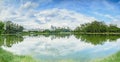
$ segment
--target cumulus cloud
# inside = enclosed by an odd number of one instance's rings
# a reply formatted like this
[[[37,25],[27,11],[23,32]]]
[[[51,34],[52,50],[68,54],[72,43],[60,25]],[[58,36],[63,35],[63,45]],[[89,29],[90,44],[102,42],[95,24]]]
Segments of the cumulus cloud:
[[[59,9],[56,8],[52,9],[44,10],[36,14],[35,15],[36,19],[40,21],[42,24],[42,25],[47,24],[46,28],[51,26],[51,25],[59,27],[66,26],[70,26],[68,27],[74,28],[74,27],[79,25],[80,24],[87,23],[85,22],[90,22],[96,19],[92,17],[88,17],[79,13],[72,11],[71,11],[64,9]]]
[[[82,13],[74,11],[75,10],[70,10],[66,8],[67,9],[63,8],[65,9],[55,8],[48,8],[40,10],[39,9],[41,4],[47,4],[53,1],[51,0],[47,0],[49,1],[43,0],[38,1],[40,0],[37,1],[37,2],[30,0],[20,0],[21,2],[18,6],[17,3],[15,7],[15,5],[11,6],[10,4],[7,6],[3,5],[5,4],[0,4],[0,20],[4,20],[2,21],[8,20],[13,21],[15,23],[19,24],[23,26],[27,29],[34,29],[32,28],[36,29],[37,28],[44,29],[44,28],[48,29],[52,26],[51,25],[59,27],[66,27],[66,26],[71,28],[73,29],[77,26],[84,23],[91,22],[95,20],[97,20],[93,17],[87,16]],[[114,16],[114,17],[109,14],[95,13],[96,15],[101,16],[105,16],[103,17],[108,18],[114,21],[116,20],[118,21],[119,19],[120,21],[119,16]],[[108,7],[109,6],[111,5],[107,2],[104,2],[104,5]],[[96,5],[91,5],[94,6]]]
[[[109,14],[104,14],[96,12],[94,12],[94,14],[101,17],[104,17],[111,20],[107,23],[109,23],[116,24],[120,27],[119,22],[120,24],[119,20],[120,22],[120,15],[113,16]],[[117,22],[118,23],[116,23],[116,22]]]
[[[51,0],[46,0],[48,1],[44,0],[38,1],[37,2],[30,0],[29,1],[27,0],[26,1],[20,0],[20,1],[19,5],[15,4],[17,5],[11,5],[13,4],[6,5],[4,1],[3,2],[0,7],[1,11],[0,9],[0,20],[7,21],[9,20],[15,23],[19,24],[23,26],[27,29],[34,29],[38,28],[43,29],[45,28],[48,29],[52,26],[51,25],[59,27],[67,27],[74,28],[79,25],[87,22],[90,22],[96,19],[93,17],[89,17],[74,11],[69,10],[65,9],[51,8],[46,9],[42,10],[35,10],[38,9],[39,6],[44,3],[45,4],[47,4],[53,1]],[[8,2],[10,2],[9,0]]]
[[[39,4],[32,2],[26,2],[26,3],[21,5],[20,8],[21,9],[27,9],[27,10],[31,8],[32,8],[32,9],[37,7]]]
[[[74,11],[72,11],[65,9],[58,9],[56,8],[39,11],[36,11],[32,9],[29,9],[28,11],[24,11],[25,7],[27,9],[27,8],[31,8],[32,5],[34,9],[35,5],[36,6],[38,5],[30,2],[28,2],[26,3],[25,4],[20,6],[18,10],[15,10],[13,11],[14,8],[7,8],[9,9],[5,11],[5,9],[0,12],[0,19],[3,20],[10,20],[18,24],[22,25],[27,29],[34,29],[32,28],[36,29],[37,28],[44,29],[44,28],[48,29],[52,26],[51,25],[58,27],[67,27],[74,28],[79,25],[84,23],[93,21],[96,19],[93,17],[89,17],[82,14],[78,13]]]

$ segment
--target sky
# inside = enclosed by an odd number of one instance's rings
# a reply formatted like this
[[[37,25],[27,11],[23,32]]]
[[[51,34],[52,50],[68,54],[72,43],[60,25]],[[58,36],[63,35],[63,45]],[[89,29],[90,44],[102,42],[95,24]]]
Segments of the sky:
[[[24,28],[29,29],[48,29],[52,26],[61,27],[71,27],[69,28],[73,29],[81,24],[91,22],[95,20],[99,21],[103,21],[107,24],[113,23],[111,24],[117,24],[119,28],[120,26],[120,0],[0,0],[0,20],[3,21],[11,21],[18,24],[22,25]]]

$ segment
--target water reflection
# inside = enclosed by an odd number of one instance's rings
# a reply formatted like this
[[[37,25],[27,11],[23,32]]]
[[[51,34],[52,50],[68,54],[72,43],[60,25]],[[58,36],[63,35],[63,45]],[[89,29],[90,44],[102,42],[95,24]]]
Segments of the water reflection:
[[[115,53],[120,50],[120,41],[119,37],[120,37],[119,35],[36,35],[32,36],[24,36],[20,39],[22,40],[18,39],[21,37],[17,37],[17,38],[15,37],[17,36],[13,37],[14,40],[9,41],[8,43],[11,43],[10,47],[7,46],[7,47],[4,45],[4,41],[3,41],[2,45],[3,43],[2,48],[6,50],[14,53],[20,55],[31,55],[33,58],[42,60],[42,62],[53,62],[57,61],[56,62],[60,60],[68,60],[76,62],[86,62],[93,59],[103,57],[105,57]],[[5,39],[3,39],[1,41],[6,39],[5,38],[6,37],[2,37]],[[16,38],[16,41],[15,39],[15,38]]]
[[[34,36],[32,37],[38,36],[51,37],[51,40],[58,38],[68,38],[72,35],[70,34],[46,34],[40,35],[37,34],[33,35],[28,35],[30,36]]]
[[[100,44],[105,44],[103,43],[109,40],[109,42],[113,42],[120,38],[120,35],[76,35],[74,36],[78,39],[82,39],[80,40],[84,41],[88,43],[91,43],[95,45]]]
[[[7,35],[5,36],[0,36],[0,46],[3,46],[10,47],[14,44],[15,44],[19,43],[23,41],[23,37],[21,36],[9,35],[10,36]]]

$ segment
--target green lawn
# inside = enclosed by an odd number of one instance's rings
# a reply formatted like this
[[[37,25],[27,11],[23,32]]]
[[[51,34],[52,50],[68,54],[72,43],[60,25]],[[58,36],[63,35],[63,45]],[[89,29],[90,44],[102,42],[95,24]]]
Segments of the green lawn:
[[[100,60],[96,60],[93,62],[120,62],[120,52],[117,53],[112,55],[106,58]]]
[[[0,50],[0,62],[38,62],[36,60],[29,56],[21,56],[15,55],[2,49],[1,47]],[[100,59],[98,59],[91,62],[120,62],[120,52],[117,53],[106,58]],[[60,62],[75,62],[71,60],[60,60],[62,61],[57,61]],[[41,60],[41,62],[42,62],[42,61]]]
[[[15,55],[2,49],[1,47],[0,50],[0,62],[35,62],[37,61],[32,58],[33,57],[27,56],[21,56]]]

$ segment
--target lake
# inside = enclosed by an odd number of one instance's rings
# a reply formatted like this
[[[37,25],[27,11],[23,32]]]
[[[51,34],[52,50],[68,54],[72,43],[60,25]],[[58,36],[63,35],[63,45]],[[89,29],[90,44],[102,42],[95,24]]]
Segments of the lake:
[[[65,35],[37,35],[21,36],[0,36],[0,47],[5,50],[17,55],[24,55],[31,56],[33,58],[42,62],[89,62],[93,60],[107,57],[120,51],[120,35],[71,35],[67,34]]]

